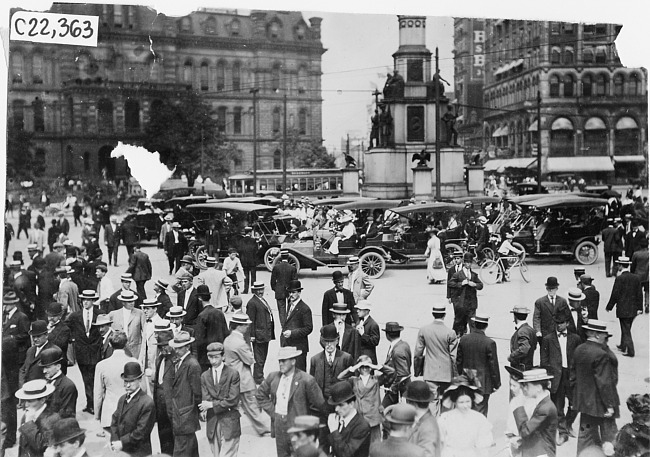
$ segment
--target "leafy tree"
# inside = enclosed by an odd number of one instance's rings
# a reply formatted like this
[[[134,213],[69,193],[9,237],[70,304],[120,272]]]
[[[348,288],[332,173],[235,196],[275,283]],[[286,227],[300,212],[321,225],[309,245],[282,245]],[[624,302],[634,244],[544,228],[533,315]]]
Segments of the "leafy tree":
[[[297,129],[291,129],[287,135],[287,146],[288,164],[294,168],[335,168],[335,158],[327,152],[327,149],[323,146],[319,140],[311,139],[308,141],[301,140],[299,135]]]
[[[145,128],[145,139],[142,145],[150,151],[158,151],[161,156],[161,161],[170,168],[176,167],[176,174],[186,174],[188,182],[191,187],[203,168],[203,178],[211,177],[214,182],[219,182],[222,177],[229,174],[231,162],[240,156],[241,152],[234,144],[226,142],[220,127],[214,110],[194,92],[185,92],[166,100],[152,109],[150,119]]]
[[[19,181],[26,180],[30,180],[43,174],[45,168],[45,164],[35,161],[34,146],[32,139],[32,133],[16,128],[10,120],[8,124],[7,141],[7,176]]]

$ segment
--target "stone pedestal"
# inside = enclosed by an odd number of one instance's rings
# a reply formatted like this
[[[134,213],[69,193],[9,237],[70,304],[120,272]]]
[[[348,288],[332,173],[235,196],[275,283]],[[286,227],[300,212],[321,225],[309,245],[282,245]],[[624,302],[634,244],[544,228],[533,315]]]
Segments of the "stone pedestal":
[[[408,173],[407,162],[407,154],[397,151],[393,148],[374,148],[364,155],[364,197],[368,197],[384,199],[405,199],[409,193],[409,180],[411,173]]]
[[[348,197],[356,197],[360,196],[359,181],[359,169],[355,167],[356,168],[345,168],[341,169],[342,173],[342,188],[343,192],[342,195]]]
[[[470,165],[466,167],[467,169],[467,175],[468,179],[467,188],[468,194],[471,196],[484,195],[484,167],[479,165]]]
[[[422,167],[418,167],[412,168],[413,174],[413,191],[414,197],[418,202],[425,201],[429,202],[433,201],[432,186],[432,168],[426,166]]]

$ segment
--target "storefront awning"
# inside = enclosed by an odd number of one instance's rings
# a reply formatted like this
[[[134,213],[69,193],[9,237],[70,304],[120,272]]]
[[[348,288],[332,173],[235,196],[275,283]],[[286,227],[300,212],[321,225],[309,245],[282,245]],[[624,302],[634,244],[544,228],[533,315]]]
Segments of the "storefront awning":
[[[504,172],[506,168],[517,169],[527,169],[536,162],[536,158],[514,158],[510,159],[494,159],[489,161],[484,164],[484,172],[496,172],[500,173]]]
[[[614,172],[614,167],[611,158],[607,156],[592,157],[588,156],[583,156],[579,157],[549,157],[547,160],[547,173],[590,172]]]
[[[504,128],[500,127],[496,129],[492,135],[492,137],[497,137],[502,136],[501,133],[501,132],[503,129]]]
[[[646,160],[644,156],[640,155],[630,155],[626,156],[614,156],[613,159],[615,163],[645,163]]]
[[[536,120],[528,127],[528,131],[537,131],[538,129],[538,121]]]
[[[573,130],[573,126],[572,122],[568,119],[563,117],[559,117],[561,118],[558,118],[553,122],[551,126],[551,130]]]
[[[622,117],[617,121],[616,126],[616,130],[633,129],[637,129],[638,127],[637,123],[636,122],[633,118],[629,117]]]
[[[601,118],[593,117],[589,118],[585,124],[585,130],[604,130],[607,128]]]
[[[507,125],[503,127],[501,131],[501,136],[505,136],[509,135],[509,126]]]

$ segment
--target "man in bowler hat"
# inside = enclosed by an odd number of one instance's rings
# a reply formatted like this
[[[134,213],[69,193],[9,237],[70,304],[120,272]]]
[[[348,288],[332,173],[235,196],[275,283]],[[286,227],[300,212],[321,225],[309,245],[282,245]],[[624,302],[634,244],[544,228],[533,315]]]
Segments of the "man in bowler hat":
[[[384,364],[394,369],[395,375],[392,379],[388,380],[387,389],[381,405],[385,408],[399,402],[400,395],[404,392],[411,376],[411,364],[412,358],[410,345],[405,341],[401,340],[401,331],[405,328],[397,322],[387,322],[383,330],[386,334],[386,337],[390,343],[388,351]]]
[[[296,267],[289,263],[289,251],[284,249],[280,251],[280,257],[273,267],[271,274],[270,285],[271,289],[275,292],[275,296],[279,313],[280,325],[283,326],[287,317],[287,303],[288,293],[287,288],[292,281],[297,280],[297,272]]]
[[[327,421],[329,432],[328,439],[333,457],[368,457],[370,442],[370,427],[366,419],[355,409],[356,397],[350,383],[346,381],[340,381],[332,386],[330,395],[327,402],[336,411],[329,415]]]
[[[308,305],[302,301],[300,296],[303,289],[299,280],[294,280],[289,283],[287,287],[288,297],[287,306],[288,304],[286,319],[282,324],[282,329],[280,343],[282,347],[287,346],[293,346],[302,352],[298,357],[296,363],[296,367],[305,372],[307,368],[306,359],[309,348],[308,337],[313,329],[312,313]]]
[[[346,323],[349,325],[354,325],[358,320],[358,314],[355,308],[355,300],[352,292],[344,287],[345,277],[341,271],[337,270],[332,273],[332,279],[334,284],[333,288],[326,291],[323,296],[322,309],[322,325],[324,326],[333,322],[333,317],[329,310],[334,303],[344,303],[349,311],[349,313],[346,317]]]

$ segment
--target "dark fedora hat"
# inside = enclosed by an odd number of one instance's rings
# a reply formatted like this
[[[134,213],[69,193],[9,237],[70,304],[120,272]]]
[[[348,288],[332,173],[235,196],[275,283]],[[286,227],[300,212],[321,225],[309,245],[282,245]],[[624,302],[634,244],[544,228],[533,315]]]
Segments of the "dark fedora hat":
[[[388,332],[400,332],[405,328],[402,326],[400,326],[398,322],[387,322],[384,329],[382,329],[383,331]]]
[[[32,336],[37,336],[45,334],[48,332],[47,325],[47,323],[43,320],[37,320],[33,322],[32,321],[31,328],[29,334]]]
[[[328,400],[328,404],[333,405],[338,405],[342,403],[347,402],[355,396],[352,386],[348,381],[340,381],[333,385],[330,390],[330,396]]]
[[[546,282],[545,285],[546,288],[557,288],[560,286],[556,277],[550,276],[552,277],[548,277]]]
[[[338,341],[339,337],[336,327],[332,324],[321,327],[320,332],[320,336],[323,341],[327,342]]]
[[[53,423],[51,438],[49,445],[54,446],[71,440],[84,435],[86,431],[79,427],[78,421],[74,418],[62,418]]]
[[[292,291],[301,291],[303,290],[300,280],[291,280],[287,288],[287,291],[291,292]]]
[[[211,297],[211,293],[209,287],[204,284],[200,284],[196,289],[196,294],[201,297],[207,297],[208,299]]]
[[[63,354],[61,349],[57,347],[53,347],[45,349],[41,352],[40,357],[39,366],[43,367],[55,364],[61,362],[63,358]]]
[[[156,332],[156,345],[159,346],[167,346],[171,340],[173,340],[174,336],[172,330],[164,330],[166,331],[162,331]]]
[[[430,389],[427,383],[423,381],[413,381],[408,384],[404,397],[407,400],[415,402],[432,402],[435,398]]]
[[[61,304],[57,302],[51,302],[48,306],[46,311],[47,315],[51,316],[55,316],[62,315],[63,313],[63,308]]]
[[[139,379],[143,376],[142,368],[138,362],[127,362],[124,366],[123,372],[121,376],[124,381],[133,381]]]
[[[554,323],[563,323],[572,320],[571,312],[568,307],[563,307],[559,309],[553,314]]]
[[[344,274],[340,271],[339,270],[335,270],[332,274],[332,278],[333,282],[335,282],[344,280]]]

